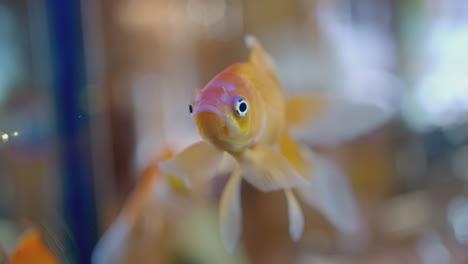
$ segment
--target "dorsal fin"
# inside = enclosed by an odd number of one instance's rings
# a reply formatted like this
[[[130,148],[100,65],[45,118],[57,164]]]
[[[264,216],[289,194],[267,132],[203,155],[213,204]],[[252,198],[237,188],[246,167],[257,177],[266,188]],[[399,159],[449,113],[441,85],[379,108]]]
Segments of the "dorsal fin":
[[[257,39],[255,36],[249,34],[245,36],[245,43],[246,47],[250,49],[249,62],[253,63],[265,68],[269,72],[276,78],[278,79],[274,62],[272,58],[265,50],[261,44]]]

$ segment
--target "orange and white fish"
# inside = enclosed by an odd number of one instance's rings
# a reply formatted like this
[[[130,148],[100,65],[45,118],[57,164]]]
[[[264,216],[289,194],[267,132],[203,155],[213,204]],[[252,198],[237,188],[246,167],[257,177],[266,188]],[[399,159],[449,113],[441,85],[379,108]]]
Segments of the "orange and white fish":
[[[257,40],[249,35],[245,41],[250,50],[250,56],[247,62],[233,64],[215,77],[200,91],[195,96],[189,108],[203,141],[193,144],[170,160],[159,165],[162,170],[182,179],[189,185],[194,181],[215,176],[219,165],[224,155],[233,157],[237,164],[224,189],[220,203],[220,222],[222,235],[225,245],[230,252],[234,251],[240,237],[242,215],[240,189],[242,178],[261,191],[284,190],[288,205],[289,231],[293,240],[299,240],[303,231],[304,221],[302,210],[294,191],[298,192],[305,202],[318,208],[339,229],[346,232],[356,231],[359,224],[357,210],[346,177],[341,170],[330,161],[314,153],[293,138],[289,130],[289,124],[299,126],[303,120],[310,121],[305,113],[301,113],[302,117],[287,115],[296,113],[297,108],[287,104],[271,59]]]
[[[20,237],[15,250],[12,255],[9,262],[11,264],[56,264],[60,263],[58,259],[50,250],[44,243],[38,230],[30,228]]]
[[[162,263],[169,262],[161,247],[170,247],[166,241],[167,229],[175,228],[174,221],[168,221],[174,218],[174,213],[169,209],[179,207],[180,205],[177,200],[177,196],[185,196],[188,191],[181,181],[160,171],[157,163],[169,159],[172,155],[172,149],[168,147],[157,156],[142,173],[141,178],[129,198],[124,205],[120,214],[100,239],[93,251],[92,262],[97,264],[145,262],[138,258],[143,258]],[[160,249],[155,252],[154,248]]]

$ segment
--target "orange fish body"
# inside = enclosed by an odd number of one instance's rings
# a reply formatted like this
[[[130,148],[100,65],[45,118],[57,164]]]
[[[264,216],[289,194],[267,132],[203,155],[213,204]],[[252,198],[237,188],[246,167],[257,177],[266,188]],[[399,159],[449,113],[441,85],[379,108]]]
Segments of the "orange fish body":
[[[242,214],[240,198],[240,182],[244,179],[258,189],[265,192],[279,190],[284,190],[287,200],[290,225],[290,236],[297,241],[302,235],[304,222],[301,208],[295,197],[294,191],[299,193],[307,203],[317,206],[317,197],[313,194],[318,187],[314,187],[310,180],[325,173],[312,174],[316,169],[317,163],[324,164],[322,171],[331,169],[335,175],[334,179],[342,178],[340,172],[322,158],[318,158],[289,134],[287,122],[286,100],[282,92],[281,86],[270,57],[254,37],[250,36],[245,40],[251,51],[248,62],[233,64],[214,78],[200,91],[195,96],[189,108],[203,141],[190,146],[170,160],[159,165],[162,170],[182,179],[190,186],[192,179],[209,178],[215,176],[220,162],[225,154],[234,158],[237,164],[224,189],[220,203],[220,221],[223,239],[228,250],[234,251],[240,235]],[[335,223],[340,221],[335,209],[323,203],[318,205],[319,209]],[[328,180],[321,181],[325,187],[331,184]]]
[[[39,232],[34,229],[30,229],[23,234],[20,238],[18,243],[16,249],[10,259],[10,264],[56,264],[60,263],[57,257],[47,248],[42,239]]]

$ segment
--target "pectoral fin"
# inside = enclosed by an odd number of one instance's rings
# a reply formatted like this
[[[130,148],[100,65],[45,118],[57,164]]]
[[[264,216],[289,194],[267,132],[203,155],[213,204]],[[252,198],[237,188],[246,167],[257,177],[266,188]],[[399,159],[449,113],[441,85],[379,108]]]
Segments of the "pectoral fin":
[[[337,94],[331,94],[322,93],[313,95],[301,95],[288,98],[287,103],[287,124],[295,138],[304,143],[312,145],[327,145],[338,144],[355,139],[383,125],[393,117],[394,111],[390,108],[383,105],[354,100],[348,96]]]
[[[171,175],[184,181],[187,186],[191,186],[191,182],[208,179],[216,175],[219,166],[223,157],[223,151],[203,141],[193,144],[168,161],[160,163],[159,166],[162,171]]]
[[[221,198],[220,205],[220,226],[223,240],[226,247],[229,252],[233,253],[238,243],[241,232],[242,226],[242,220],[241,197],[241,170],[238,165],[230,177],[225,187]]]
[[[246,151],[244,155],[239,160],[242,167],[244,179],[258,189],[264,192],[273,191],[281,189],[294,187],[303,184],[308,184],[308,181],[299,174],[291,163],[281,154],[277,152],[271,147],[264,145],[258,145]]]
[[[320,94],[313,95],[301,95],[291,96],[287,98],[286,103],[286,119],[288,126],[294,129],[304,128],[318,119],[322,112],[326,110],[326,106],[328,102],[328,98]]]
[[[303,232],[304,226],[304,219],[301,207],[294,194],[292,190],[290,189],[285,189],[285,193],[287,200],[288,207],[289,225],[289,232],[291,237],[294,241],[298,241],[301,237]]]
[[[351,187],[344,172],[330,160],[317,154],[310,152],[308,158],[314,162],[315,166],[311,180],[311,184],[306,186],[299,186],[297,189],[300,196],[306,203],[317,208],[336,228],[342,232],[349,233],[354,233],[359,231],[361,227],[361,223],[359,216],[358,206],[352,193]]]

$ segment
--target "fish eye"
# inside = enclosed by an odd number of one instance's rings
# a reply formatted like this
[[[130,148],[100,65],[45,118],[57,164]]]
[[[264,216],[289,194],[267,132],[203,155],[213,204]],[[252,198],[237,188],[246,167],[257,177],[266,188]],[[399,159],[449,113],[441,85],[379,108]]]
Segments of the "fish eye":
[[[239,97],[234,101],[235,103],[235,109],[237,116],[242,117],[246,116],[246,115],[248,112],[248,104],[243,97]]]
[[[192,114],[193,112],[193,107],[190,103],[189,105],[189,113]]]

